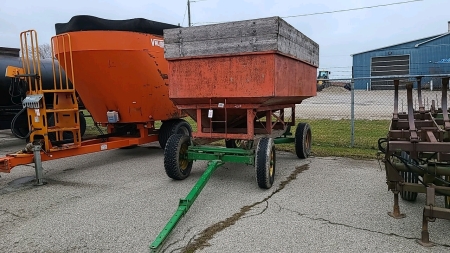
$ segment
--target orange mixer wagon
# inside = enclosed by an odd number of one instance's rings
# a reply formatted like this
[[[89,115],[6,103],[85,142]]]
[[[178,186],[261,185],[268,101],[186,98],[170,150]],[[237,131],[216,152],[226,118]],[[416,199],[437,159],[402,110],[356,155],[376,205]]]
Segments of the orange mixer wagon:
[[[178,26],[142,19],[120,20],[107,20],[89,16],[75,16],[67,23],[55,24],[56,34],[51,40],[54,57],[58,60],[61,68],[54,67],[53,74],[58,83],[50,91],[41,88],[39,63],[37,33],[33,30],[21,33],[21,45],[25,52],[23,69],[10,71],[10,77],[26,79],[29,86],[28,96],[24,101],[29,116],[30,136],[30,144],[21,152],[8,155],[4,158],[0,158],[0,172],[9,172],[16,165],[32,163],[38,155],[38,162],[71,156],[118,148],[123,148],[158,141],[163,149],[168,139],[174,133],[191,135],[191,126],[181,117],[185,117],[168,97],[169,78],[168,73],[168,63],[164,56],[163,29],[174,28]],[[78,114],[74,114],[78,106],[74,95],[76,90],[94,121],[106,127],[108,132],[87,140],[81,139]],[[53,93],[56,100],[52,109],[46,108],[42,94]],[[155,125],[159,120],[162,124],[158,130]],[[64,69],[67,79],[60,74]],[[37,171],[38,184],[41,177]],[[29,58],[28,53],[34,56]]]

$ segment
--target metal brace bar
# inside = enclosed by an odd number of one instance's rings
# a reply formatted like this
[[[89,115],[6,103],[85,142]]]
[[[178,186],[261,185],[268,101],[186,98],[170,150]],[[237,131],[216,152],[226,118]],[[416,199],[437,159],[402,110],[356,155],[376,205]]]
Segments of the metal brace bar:
[[[207,168],[201,177],[194,186],[189,193],[185,199],[180,199],[179,205],[178,209],[154,241],[150,246],[150,252],[157,252],[162,244],[172,231],[175,227],[179,221],[188,211],[193,203],[199,195],[202,190],[210,178],[213,172],[219,167],[224,164],[223,162],[216,160],[210,162]]]
[[[36,182],[35,186],[40,186],[44,185],[43,179],[43,172],[41,154],[41,145],[35,145],[33,146],[34,160],[35,164]]]
[[[418,142],[418,139],[417,130],[415,126],[414,111],[413,105],[412,90],[413,86],[411,82],[410,84],[407,84],[407,95],[408,117],[410,136],[410,141],[413,142]]]
[[[442,110],[444,121],[444,126],[445,130],[450,130],[450,122],[448,114],[447,98],[447,94],[449,82],[449,78],[448,77],[442,79],[442,99],[441,97],[442,103]]]

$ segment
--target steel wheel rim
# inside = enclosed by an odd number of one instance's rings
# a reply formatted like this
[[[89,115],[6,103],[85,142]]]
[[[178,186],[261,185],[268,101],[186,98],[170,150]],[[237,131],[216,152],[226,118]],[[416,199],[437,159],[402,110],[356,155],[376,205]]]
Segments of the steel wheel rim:
[[[445,196],[445,206],[446,208],[450,208],[450,196]],[[450,181],[450,176],[446,176],[446,181]]]
[[[179,161],[180,169],[183,171],[187,169],[189,162],[190,161],[186,158],[187,156],[188,145],[186,144],[182,144],[180,148],[179,157]]]
[[[309,150],[311,146],[311,134],[310,130],[308,130],[305,138],[305,149]]]
[[[269,174],[271,178],[273,176],[274,168],[274,154],[272,150],[270,154],[269,167]]]

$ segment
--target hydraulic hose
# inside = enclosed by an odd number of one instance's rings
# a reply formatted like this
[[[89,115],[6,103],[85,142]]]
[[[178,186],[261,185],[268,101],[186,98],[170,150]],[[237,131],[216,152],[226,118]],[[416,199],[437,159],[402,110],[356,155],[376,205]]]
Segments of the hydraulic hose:
[[[31,135],[32,131],[31,129],[26,136],[21,136],[17,133],[15,131],[15,125],[17,118],[28,108],[24,107],[23,109],[16,114],[11,122],[11,131],[13,134],[15,136],[20,139],[26,139]]]

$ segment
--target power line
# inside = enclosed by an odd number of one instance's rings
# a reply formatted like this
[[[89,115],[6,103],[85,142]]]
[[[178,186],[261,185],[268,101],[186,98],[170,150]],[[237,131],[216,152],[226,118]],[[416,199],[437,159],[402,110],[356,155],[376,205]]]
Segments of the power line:
[[[332,11],[315,13],[305,14],[296,15],[281,17],[284,18],[289,18],[305,16],[317,15],[334,13],[341,12],[351,11],[358,10],[374,8],[383,7],[387,6],[403,4],[421,1],[424,1],[422,0],[412,0],[410,1],[398,2],[387,4],[386,4],[371,6],[356,8],[347,9],[341,10]]]
[[[386,4],[370,6],[355,8],[347,9],[332,11],[323,12],[304,14],[295,15],[280,17],[283,18],[288,18],[299,17],[316,15],[329,14],[334,13],[351,11],[358,10],[375,8],[389,6],[403,4],[422,1],[424,0],[409,0],[411,1],[396,2],[388,4]],[[223,23],[221,22],[201,22],[197,23],[194,24],[212,24]],[[207,1],[205,0],[197,0],[200,1]]]
[[[335,69],[345,69],[352,68],[352,66],[343,66],[335,65],[337,66],[333,66],[323,67],[321,66],[320,68]]]
[[[333,57],[337,57],[335,58],[340,57],[351,57],[350,53],[349,55],[326,55],[324,56],[320,55],[320,57],[328,58]]]
[[[189,27],[193,24],[191,22],[191,18],[190,3],[192,3],[204,1],[209,1],[207,0],[187,0],[187,4],[188,20],[188,25]],[[183,17],[183,21],[184,23],[184,19]],[[186,11],[185,14],[186,16]]]
[[[188,5],[186,5],[186,7],[184,15],[183,20],[181,24],[182,26],[184,23],[184,22],[186,15],[188,7]]]

